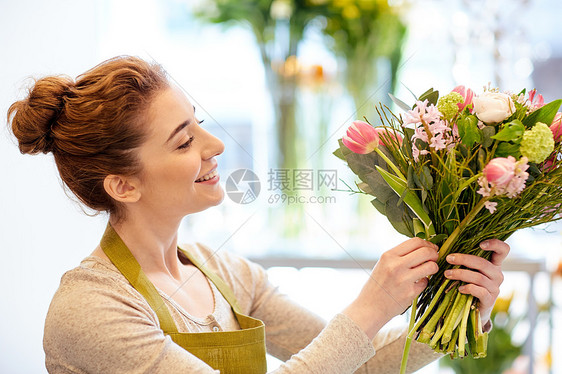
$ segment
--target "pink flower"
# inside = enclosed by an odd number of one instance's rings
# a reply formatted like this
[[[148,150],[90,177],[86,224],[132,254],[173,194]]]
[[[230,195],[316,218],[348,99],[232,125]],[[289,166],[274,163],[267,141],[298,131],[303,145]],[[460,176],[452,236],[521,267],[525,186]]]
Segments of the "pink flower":
[[[408,124],[413,123],[417,125],[422,123],[422,121],[429,125],[432,122],[439,121],[442,115],[439,111],[435,105],[431,104],[428,107],[428,99],[423,102],[419,101],[416,102],[416,106],[411,110],[407,112],[404,116],[404,125]]]
[[[554,141],[557,143],[561,140],[562,136],[562,112],[558,112],[554,118],[554,119],[550,127],[554,137]]]
[[[529,175],[526,171],[529,167],[527,158],[523,157],[518,161],[511,155],[506,158],[499,157],[491,160],[486,166],[483,171],[483,175],[479,178],[478,182],[481,187],[477,192],[485,197],[498,196],[506,196],[511,199],[522,192],[525,187],[525,183]]]
[[[474,94],[474,92],[469,88],[465,88],[465,86],[461,85],[460,85],[456,87],[451,91],[459,93],[462,97],[463,97],[464,101],[463,103],[458,103],[459,110],[462,111],[467,107],[469,107],[470,112],[472,112],[472,101]]]
[[[488,209],[491,214],[493,214],[495,211],[497,206],[497,202],[486,201],[484,204],[485,208]]]
[[[418,162],[419,160],[420,151],[419,150],[415,144],[414,142],[412,145],[412,155],[415,161]]]
[[[379,146],[380,142],[378,133],[372,126],[365,122],[361,121],[354,121],[351,126],[347,130],[346,134],[342,138],[343,144],[354,153],[363,154],[369,153]]]
[[[533,111],[540,108],[545,105],[543,96],[541,94],[537,94],[536,89],[532,89],[534,90],[529,91],[528,97],[529,104],[529,108],[532,112]]]
[[[515,163],[513,157],[509,158],[498,157],[491,160],[486,166],[483,171],[483,175],[486,177],[487,181],[494,185],[499,186],[503,186],[507,184],[512,179],[514,175]]]

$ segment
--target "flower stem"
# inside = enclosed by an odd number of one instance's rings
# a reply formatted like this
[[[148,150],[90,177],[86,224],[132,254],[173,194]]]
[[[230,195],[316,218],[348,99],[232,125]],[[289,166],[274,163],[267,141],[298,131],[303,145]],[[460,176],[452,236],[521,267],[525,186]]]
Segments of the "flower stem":
[[[431,334],[434,333],[436,327],[438,322],[442,316],[446,309],[453,295],[456,291],[451,290],[445,294],[445,296],[438,308],[424,327],[421,332],[417,340],[419,342],[429,344],[431,338]],[[432,310],[429,306],[424,315]],[[432,300],[432,302],[438,298],[438,296]]]
[[[451,312],[448,316],[445,325],[445,329],[441,339],[441,343],[447,343],[451,340],[453,332],[456,327],[460,322],[461,316],[462,318],[462,313],[461,313],[464,309],[465,304],[468,296],[463,294],[458,293],[455,303]]]
[[[465,217],[461,222],[449,236],[443,244],[439,250],[439,255],[438,260],[440,260],[449,253],[450,248],[453,244],[461,232],[476,216],[484,206],[485,202],[488,201],[488,198],[482,198],[472,209]]]
[[[411,309],[411,313],[408,330],[409,332],[406,338],[401,364],[400,370],[400,374],[406,374],[406,369],[409,352],[412,341],[412,337],[414,333],[414,325],[417,308],[417,296],[413,301]]]
[[[465,345],[468,319],[472,304],[473,298],[471,294],[467,300],[464,308],[463,315],[461,322],[459,334],[458,349],[460,358],[465,356]]]
[[[410,327],[409,331],[409,335],[413,337],[414,334],[429,315],[445,289],[451,279],[446,279],[442,284],[439,289],[435,294],[431,302],[427,307],[423,315],[419,319],[413,329]],[[439,309],[443,309],[447,306],[448,302],[448,297],[447,299],[448,294],[446,294],[444,300],[440,305],[436,313],[432,316],[431,320],[435,319],[435,314],[439,314]],[[442,314],[444,310],[440,313]]]
[[[375,150],[377,153],[387,164],[396,174],[399,178],[405,181],[408,181],[397,167],[386,155],[386,154],[377,147]]]

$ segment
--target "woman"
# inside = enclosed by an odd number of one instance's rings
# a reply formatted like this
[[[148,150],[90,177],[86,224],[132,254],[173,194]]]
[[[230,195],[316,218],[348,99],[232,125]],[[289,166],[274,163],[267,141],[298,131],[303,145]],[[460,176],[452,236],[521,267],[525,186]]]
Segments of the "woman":
[[[410,239],[383,254],[357,298],[327,324],[311,313],[296,305],[269,284],[264,269],[246,260],[227,253],[217,253],[200,244],[177,247],[177,231],[183,217],[219,204],[225,195],[219,184],[216,157],[224,151],[223,143],[204,130],[195,116],[195,109],[180,89],[172,84],[160,66],[132,57],[117,57],[101,64],[74,80],[66,77],[48,77],[37,80],[25,99],[14,103],[8,111],[8,119],[22,153],[52,152],[63,181],[82,203],[94,210],[109,213],[108,227],[97,248],[76,268],[65,274],[50,306],[45,325],[44,342],[47,370],[52,373],[216,373],[265,373],[265,345],[269,353],[285,361],[275,373],[304,373],[398,372],[406,330],[379,332],[390,319],[404,311],[427,284],[426,277],[437,272],[437,246],[420,239]],[[482,317],[489,330],[489,316],[503,278],[500,267],[509,250],[506,244],[497,239],[482,243],[482,247],[493,252],[491,262],[469,255],[450,255],[447,261],[468,268],[455,270],[446,276],[468,283],[459,290],[479,298]],[[414,370],[439,357],[425,345],[414,343],[410,354],[409,369]]]

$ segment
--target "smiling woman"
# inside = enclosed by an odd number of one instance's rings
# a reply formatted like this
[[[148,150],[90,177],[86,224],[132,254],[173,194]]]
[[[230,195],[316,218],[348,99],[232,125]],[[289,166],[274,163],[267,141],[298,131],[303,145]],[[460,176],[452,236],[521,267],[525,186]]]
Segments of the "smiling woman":
[[[268,282],[265,270],[252,262],[228,253],[218,253],[200,244],[177,246],[177,232],[183,218],[219,204],[225,196],[218,179],[216,156],[224,151],[223,143],[202,128],[193,106],[179,88],[172,84],[161,66],[127,56],[106,61],[73,80],[67,77],[47,77],[37,80],[25,99],[15,102],[8,111],[8,121],[23,154],[52,153],[64,183],[85,205],[96,211],[109,213],[107,228],[97,247],[75,268],[65,273],[51,303],[45,323],[43,343],[47,370],[52,373],[229,373],[251,374],[266,373],[266,351],[285,361],[274,373],[396,373],[399,366],[406,329],[379,331],[389,320],[406,309],[427,284],[427,276],[437,272],[437,247],[416,237],[386,252],[379,261],[356,299],[328,323],[291,301]],[[510,247],[499,241],[490,241],[485,248],[494,252],[491,262],[465,255],[454,256],[455,264],[465,268],[450,277],[469,283],[465,291],[479,298],[482,316],[489,316],[502,278],[500,266]],[[413,343],[408,368],[414,370],[440,357],[425,345]]]

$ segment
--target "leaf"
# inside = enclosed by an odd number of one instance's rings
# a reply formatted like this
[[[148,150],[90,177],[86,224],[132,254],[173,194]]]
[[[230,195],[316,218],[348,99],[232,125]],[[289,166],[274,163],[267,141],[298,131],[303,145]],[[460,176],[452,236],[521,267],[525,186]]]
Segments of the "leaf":
[[[481,131],[477,128],[478,120],[474,115],[469,115],[463,119],[459,120],[457,124],[458,125],[459,135],[463,144],[465,144],[469,147],[472,147],[475,142],[481,142]]]
[[[373,195],[373,191],[371,187],[366,183],[364,182],[360,182],[362,183],[356,183],[356,184],[359,189],[367,194],[369,194]]]
[[[366,183],[370,187],[371,191],[369,193],[378,199],[383,203],[385,203],[392,197],[394,197],[395,193],[393,190],[376,170],[373,170],[371,173],[365,174],[361,176],[361,180]]]
[[[435,230],[432,222],[429,216],[423,207],[422,203],[414,192],[408,189],[405,181],[391,174],[378,166],[376,166],[377,170],[388,184],[398,196],[403,196],[404,202],[424,224],[429,235],[435,234]]]
[[[433,88],[431,88],[419,97],[419,101],[423,101],[427,99],[430,104],[437,105],[437,103],[439,96],[439,91],[435,90],[434,92]]]
[[[425,238],[425,228],[422,222],[418,218],[414,218],[412,221],[414,230],[414,236],[418,237]]]
[[[344,157],[352,153],[354,153],[346,147],[343,143],[342,138],[338,139],[338,143],[340,147],[341,153]]]
[[[438,245],[445,240],[448,236],[449,235],[443,234],[437,234],[439,235],[435,235],[430,238],[429,241],[433,243]]]
[[[507,142],[503,142],[498,145],[498,146],[495,152],[495,157],[507,157],[511,155],[517,159],[520,157],[520,145],[518,144],[512,144]]]
[[[483,170],[486,165],[486,157],[487,155],[485,150],[481,148],[478,151],[478,158],[477,156],[478,167],[477,171],[479,172],[479,171]]]
[[[362,154],[350,153],[345,155],[348,165],[355,174],[362,178],[363,175],[371,172],[375,170],[375,166],[377,165],[379,160],[376,158],[376,154],[373,152],[368,154]]]
[[[378,199],[376,198],[372,200],[371,201],[372,204],[381,214],[386,216],[385,208],[385,204]]]
[[[487,148],[491,146],[492,145],[494,140],[491,137],[495,135],[496,131],[494,126],[486,126],[481,130],[482,134],[482,146]]]
[[[410,190],[414,190],[416,185],[414,179],[415,177],[413,165],[410,164],[408,167],[407,174],[407,186]]]
[[[523,119],[523,123],[527,128],[532,127],[538,122],[541,122],[547,125],[552,124],[554,118],[558,110],[562,104],[562,98],[545,105],[539,109],[533,112],[527,117]]]
[[[334,155],[339,158],[343,160],[344,161],[346,161],[346,159],[341,150],[341,148],[336,149],[333,153],[333,155]]]
[[[431,173],[428,167],[427,166],[423,166],[422,170],[422,174],[420,176],[420,181],[424,189],[429,190],[433,187],[433,179],[431,175]]]
[[[505,125],[497,134],[490,138],[506,142],[509,141],[515,141],[520,138],[521,138],[525,130],[525,127],[521,121],[517,120],[513,120]]]
[[[405,111],[407,111],[411,110],[411,107],[390,93],[388,93],[388,94],[391,99],[397,106]]]
[[[398,197],[395,195],[392,199],[388,200],[385,204],[385,214],[387,218],[395,229],[400,233],[409,237],[414,237],[414,232],[410,228],[405,222],[405,220],[412,220],[406,213],[404,205],[397,205]]]

